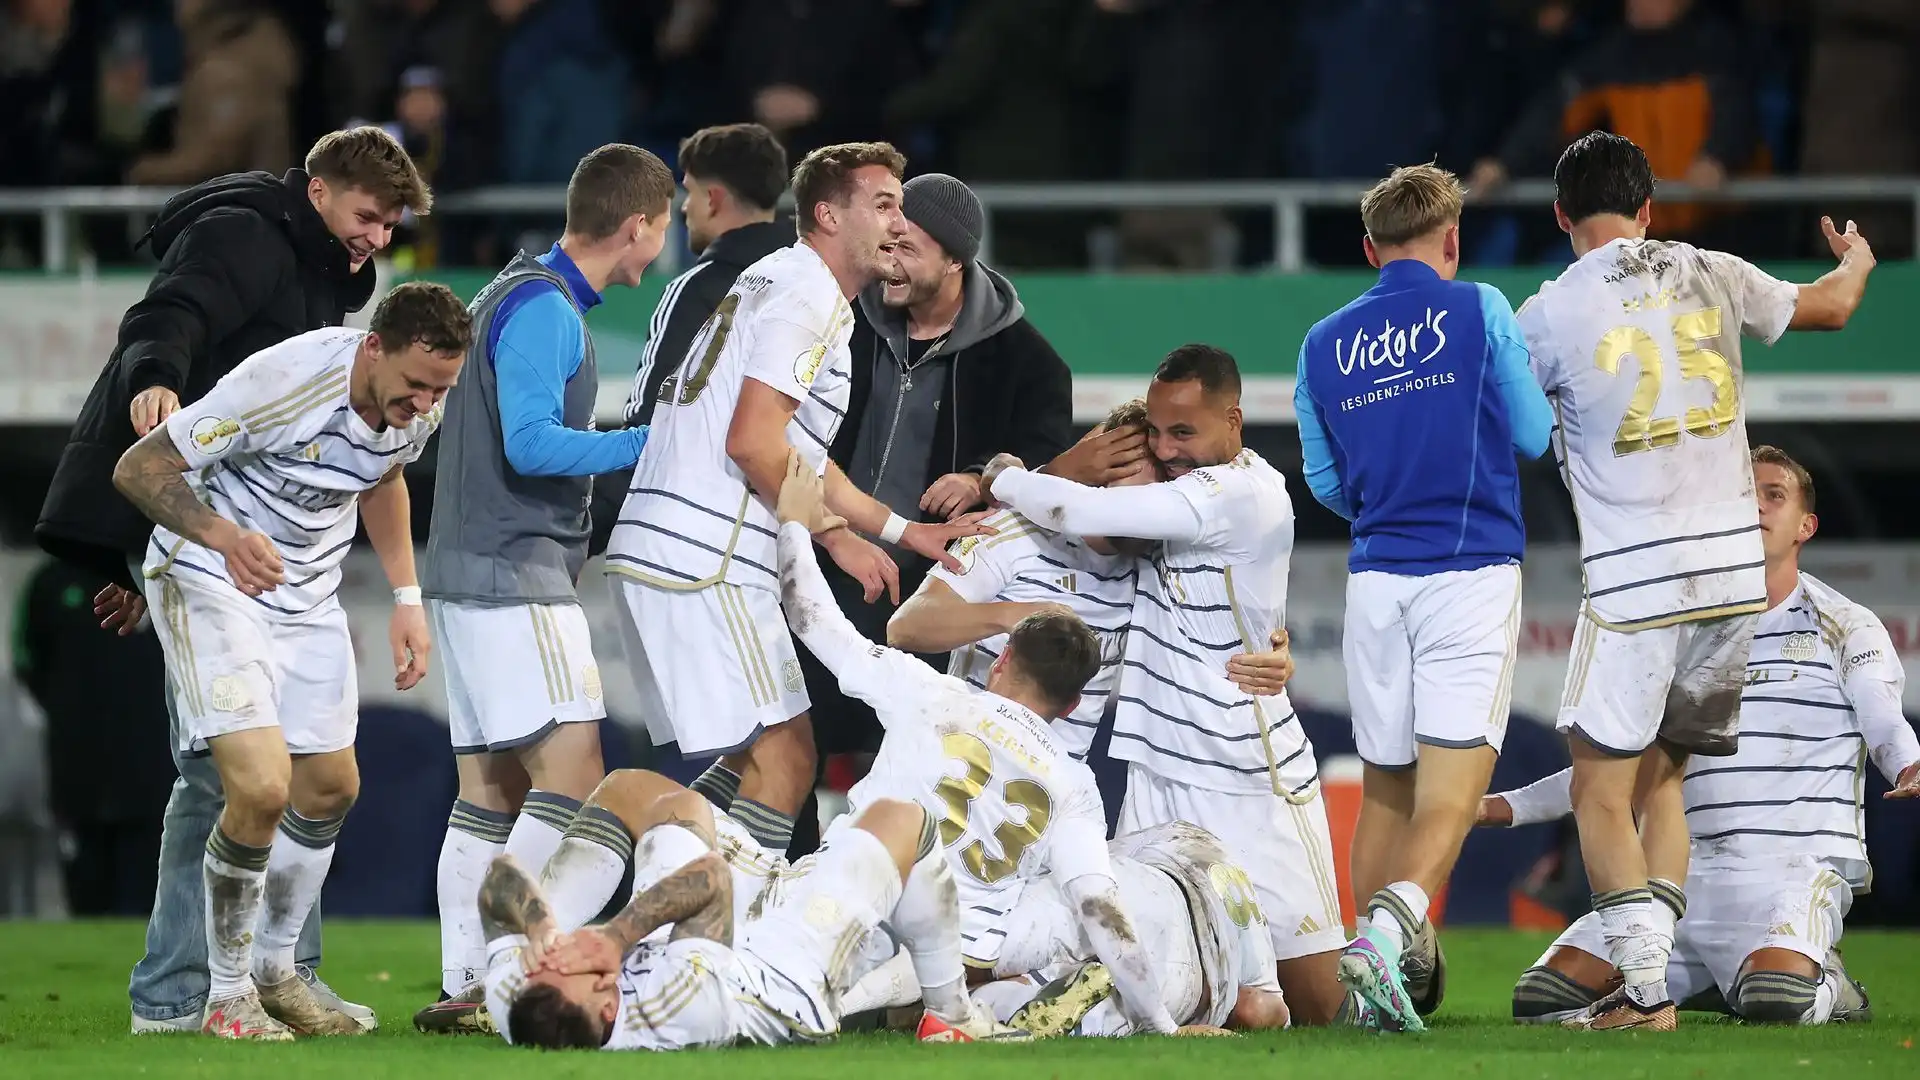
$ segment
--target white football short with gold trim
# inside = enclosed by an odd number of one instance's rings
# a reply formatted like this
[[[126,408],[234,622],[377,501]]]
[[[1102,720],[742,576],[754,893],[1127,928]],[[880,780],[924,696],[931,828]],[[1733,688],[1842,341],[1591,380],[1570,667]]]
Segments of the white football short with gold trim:
[[[692,757],[731,753],[748,747],[761,732],[806,712],[810,705],[796,650],[775,592],[721,582],[694,590],[669,590],[620,576],[609,576],[620,609],[628,662],[654,744],[677,742],[681,754]]]
[[[1508,724],[1521,609],[1521,572],[1517,563],[1417,576],[1368,571],[1350,574],[1347,584],[1343,650],[1357,751],[1362,760],[1378,769],[1401,770],[1414,766],[1420,744],[1463,749],[1486,745],[1500,751]]]
[[[1578,617],[1556,729],[1576,734],[1603,752],[1630,757],[1645,750],[1656,738],[1700,756],[1729,756],[1736,752],[1740,698],[1745,686],[1748,660],[1760,615],[1739,614],[1626,632],[1601,627],[1584,608]]]
[[[1790,950],[1823,965],[1829,948],[1840,942],[1854,893],[1847,877],[1829,860],[1802,855],[1773,857],[1731,856],[1695,858],[1685,886],[1688,910],[1678,924],[1667,976],[1671,996],[1678,1002],[1714,986],[1730,999],[1745,958],[1762,948]],[[1572,947],[1606,960],[1609,954],[1599,918],[1591,912],[1563,931],[1553,947]]]
[[[488,606],[428,599],[426,612],[435,649],[434,664],[443,674],[447,690],[449,731],[454,753],[506,752],[539,743],[561,724],[601,720],[606,715],[601,674],[593,653],[585,611],[578,603],[523,603]]]
[[[146,583],[154,624],[171,674],[180,721],[178,750],[189,755],[206,754],[209,739],[255,728],[280,727],[288,750],[295,755],[328,753],[352,746],[357,731],[358,707],[357,672],[346,616],[336,597],[292,618],[265,608],[224,581],[188,572],[167,572]]]
[[[1135,763],[1129,765],[1127,790],[1114,835],[1119,836],[1180,820],[1210,831],[1252,882],[1279,961],[1343,949],[1348,940],[1340,910],[1339,893],[1324,802],[1317,788],[1309,801],[1296,804],[1279,795],[1224,793],[1161,778]]]

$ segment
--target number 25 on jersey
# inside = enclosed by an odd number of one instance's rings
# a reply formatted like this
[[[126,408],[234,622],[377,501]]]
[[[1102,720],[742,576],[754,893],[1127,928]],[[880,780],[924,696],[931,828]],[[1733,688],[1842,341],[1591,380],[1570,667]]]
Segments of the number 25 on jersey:
[[[1623,362],[1629,355],[1637,361],[1638,373],[1631,400],[1618,426],[1613,444],[1616,457],[1677,445],[1683,428],[1681,418],[1652,416],[1661,396],[1664,362],[1658,342],[1641,326],[1617,326],[1601,337],[1593,361],[1606,374],[1618,376]],[[1689,406],[1685,413],[1684,432],[1698,438],[1714,438],[1727,433],[1738,414],[1738,393],[1731,365],[1723,354],[1701,345],[1719,338],[1723,328],[1722,309],[1715,307],[1673,315],[1671,323],[1681,377],[1685,380],[1704,379],[1713,389],[1711,407]]]

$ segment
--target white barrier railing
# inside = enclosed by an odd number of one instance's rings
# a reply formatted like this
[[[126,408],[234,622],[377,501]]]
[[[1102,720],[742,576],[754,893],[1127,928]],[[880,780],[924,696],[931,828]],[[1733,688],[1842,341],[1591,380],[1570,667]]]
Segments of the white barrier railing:
[[[1355,208],[1368,183],[1359,181],[1220,181],[1216,182],[983,184],[974,187],[989,211],[1104,210],[1135,208],[1271,209],[1273,216],[1274,269],[1286,274],[1306,271],[1304,214],[1310,208]],[[1735,203],[1766,205],[1810,205],[1832,200],[1904,203],[1914,208],[1916,250],[1920,250],[1920,177],[1799,177],[1740,179],[1708,191],[1679,184],[1663,184],[1658,195],[1663,201]],[[42,218],[44,267],[57,272],[69,269],[73,218],[81,214],[154,214],[173,192],[170,188],[112,188],[0,189],[0,216],[31,214]],[[565,206],[562,186],[504,186],[445,194],[436,198],[435,213],[450,215],[532,213],[559,214]],[[1475,199],[1481,205],[1548,206],[1553,200],[1553,185],[1547,180],[1517,181]],[[991,215],[981,254],[991,255]],[[668,253],[678,253],[679,243],[669,243]]]

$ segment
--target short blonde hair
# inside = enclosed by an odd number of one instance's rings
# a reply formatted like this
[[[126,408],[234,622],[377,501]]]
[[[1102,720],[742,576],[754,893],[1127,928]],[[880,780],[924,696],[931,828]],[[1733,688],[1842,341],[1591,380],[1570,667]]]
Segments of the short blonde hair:
[[[358,189],[372,195],[384,210],[404,208],[421,217],[430,213],[433,201],[429,186],[401,144],[381,127],[366,125],[328,133],[316,142],[305,159],[305,172],[343,190]]]
[[[1363,196],[1360,207],[1364,227],[1368,236],[1376,246],[1394,247],[1408,243],[1457,222],[1460,218],[1465,189],[1455,175],[1433,164],[1397,167]]]
[[[1119,405],[1112,409],[1102,422],[1102,430],[1111,431],[1122,428],[1134,427],[1144,429],[1147,425],[1147,410],[1144,398],[1135,398]]]

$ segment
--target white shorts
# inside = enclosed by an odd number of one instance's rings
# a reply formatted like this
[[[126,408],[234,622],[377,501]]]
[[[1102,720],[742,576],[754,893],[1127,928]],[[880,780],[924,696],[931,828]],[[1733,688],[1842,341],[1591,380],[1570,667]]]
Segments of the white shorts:
[[[1628,633],[1601,628],[1582,608],[1573,645],[1557,725],[1562,733],[1575,733],[1599,750],[1620,756],[1635,756],[1659,739],[1691,753],[1706,756],[1731,756],[1736,750],[1740,696],[1745,684],[1747,662],[1759,615],[1747,614],[1689,622]]]
[[[353,746],[358,718],[357,670],[346,615],[335,597],[311,612],[292,618],[275,614],[223,582],[194,580],[198,575],[167,573],[145,583],[146,594],[153,599],[153,624],[165,653],[180,720],[177,750],[190,755],[206,754],[211,739],[249,729],[279,726],[289,752],[295,755],[325,754]]]
[[[1348,940],[1342,917],[1325,805],[1317,789],[1310,801],[1296,804],[1279,795],[1223,793],[1157,777],[1137,764],[1129,764],[1127,790],[1116,829],[1117,836],[1171,822],[1184,821],[1212,832],[1253,882],[1279,961],[1343,949]]]
[[[677,742],[683,756],[697,757],[736,752],[752,744],[761,732],[808,711],[809,704],[799,660],[775,592],[720,583],[694,591],[667,590],[617,576],[611,580],[621,609],[628,659],[654,745]]]
[[[1192,915],[1180,886],[1163,871],[1118,856],[1112,863],[1122,904],[1158,975],[1163,1003],[1178,1023],[1193,1022],[1205,982]],[[1030,975],[1045,983],[1066,966],[1096,960],[1082,934],[1076,912],[1052,877],[1032,882],[1006,919],[1007,937],[993,971],[996,979]],[[1076,1034],[1118,1038],[1133,1033],[1132,1024],[1119,1009],[1083,1020]]]
[[[449,732],[455,754],[500,753],[540,743],[558,724],[597,721],[606,715],[600,671],[594,659],[585,612],[578,603],[479,605],[428,599],[425,605],[439,666],[447,686]]]
[[[1451,748],[1502,747],[1509,716],[1521,607],[1521,574],[1518,565],[1509,564],[1411,577],[1369,570],[1348,576],[1343,651],[1358,754],[1366,763],[1382,769],[1405,769],[1415,765],[1418,743]]]
[[[1844,917],[1850,909],[1854,893],[1846,878],[1825,861],[1806,855],[1770,859],[1746,857],[1694,861],[1686,884],[1687,914],[1678,925],[1667,977],[1672,999],[1679,1002],[1712,987],[1732,1001],[1733,985],[1747,957],[1763,947],[1791,950],[1823,966],[1829,949],[1842,938]],[[1576,948],[1605,960],[1610,958],[1598,914],[1588,913],[1562,933],[1554,945]]]
[[[891,938],[880,926],[897,905],[903,888],[900,872],[884,843],[867,831],[850,828],[835,832],[812,857],[813,866],[790,882],[782,897],[737,931],[737,950],[760,961],[808,999],[804,1002],[768,1001],[806,1031],[828,1033],[837,1030],[836,1005],[841,996],[870,971],[895,954]]]

